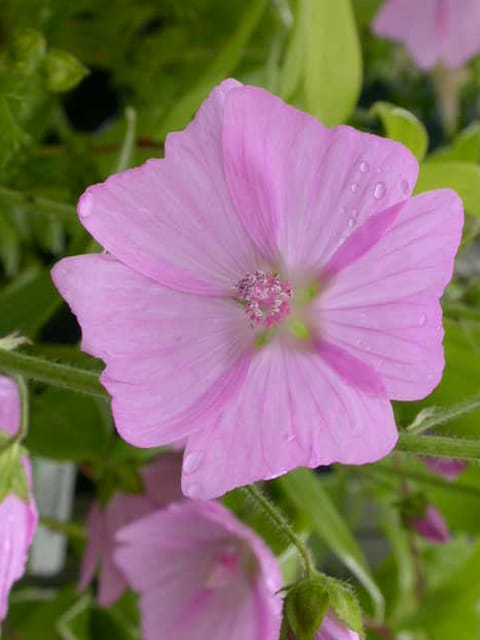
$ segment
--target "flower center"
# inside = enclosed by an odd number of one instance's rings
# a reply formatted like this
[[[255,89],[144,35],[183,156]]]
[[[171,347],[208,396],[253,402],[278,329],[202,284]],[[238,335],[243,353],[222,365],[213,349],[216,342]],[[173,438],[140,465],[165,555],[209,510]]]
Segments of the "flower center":
[[[244,275],[236,285],[239,300],[244,306],[245,312],[249,318],[252,327],[261,327],[270,328],[278,324],[291,314],[291,308],[292,288],[289,282],[282,282],[277,274],[269,273],[258,270],[253,273]]]

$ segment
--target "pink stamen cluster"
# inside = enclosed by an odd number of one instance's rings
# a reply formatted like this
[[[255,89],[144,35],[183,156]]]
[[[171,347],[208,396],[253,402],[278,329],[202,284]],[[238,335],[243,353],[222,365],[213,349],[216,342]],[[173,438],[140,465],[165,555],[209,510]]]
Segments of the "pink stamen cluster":
[[[289,282],[282,282],[278,275],[258,270],[251,274],[246,274],[236,285],[239,300],[244,304],[245,311],[251,322],[252,327],[260,326],[270,328],[278,324],[291,313],[292,288]]]

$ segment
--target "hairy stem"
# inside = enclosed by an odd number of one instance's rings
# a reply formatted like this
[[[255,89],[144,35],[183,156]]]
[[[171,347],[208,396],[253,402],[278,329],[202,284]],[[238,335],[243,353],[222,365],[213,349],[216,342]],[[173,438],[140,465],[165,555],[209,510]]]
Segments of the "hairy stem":
[[[467,439],[443,436],[425,436],[406,433],[401,433],[396,448],[397,450],[419,455],[445,457],[473,461],[480,461],[480,440]]]
[[[65,389],[96,397],[108,398],[108,394],[99,381],[97,373],[82,369],[13,351],[9,351],[0,349],[0,370],[10,375],[19,376]]]
[[[248,485],[242,489],[255,503],[260,508],[264,511],[267,516],[274,524],[278,528],[279,532],[295,546],[302,561],[305,573],[308,578],[315,573],[315,569],[311,555],[307,547],[295,532],[290,524],[281,512],[262,492],[256,485]]]

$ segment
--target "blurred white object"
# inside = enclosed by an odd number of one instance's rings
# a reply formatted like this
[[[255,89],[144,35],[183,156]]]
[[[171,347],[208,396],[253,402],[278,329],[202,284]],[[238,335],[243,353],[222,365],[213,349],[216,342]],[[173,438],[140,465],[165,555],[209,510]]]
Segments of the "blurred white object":
[[[36,457],[33,461],[33,481],[34,493],[40,517],[50,518],[63,522],[67,522],[71,519],[75,486],[76,468],[72,462],[62,462]],[[34,538],[30,554],[29,573],[33,575],[46,577],[55,575],[63,569],[65,562],[67,540],[65,536],[60,533],[52,531],[40,524]]]

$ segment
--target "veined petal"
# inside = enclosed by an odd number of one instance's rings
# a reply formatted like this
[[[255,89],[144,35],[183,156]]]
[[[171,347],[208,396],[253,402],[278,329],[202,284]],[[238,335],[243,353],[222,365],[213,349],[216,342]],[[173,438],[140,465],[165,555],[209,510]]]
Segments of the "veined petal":
[[[78,318],[83,332],[82,349],[103,359],[107,365],[101,379],[112,397],[112,408],[117,428],[124,439],[137,446],[157,446],[180,439],[195,429],[198,418],[211,411],[217,411],[228,399],[242,379],[247,366],[252,342],[251,332],[240,305],[229,299],[190,295],[169,289],[139,274],[107,255],[91,255],[64,259],[56,265],[52,274],[55,284]]]
[[[165,160],[151,159],[141,166],[112,176],[103,183],[89,187],[80,199],[79,212],[82,223],[102,246],[121,261],[140,273],[166,285],[182,291],[206,294],[230,294],[232,285],[244,274],[255,270],[258,264],[254,246],[237,217],[224,179],[221,141],[224,98],[232,88],[241,85],[233,80],[229,80],[216,87],[200,108],[194,120],[183,132],[171,134],[166,139]]]
[[[368,217],[405,199],[410,195],[417,177],[418,163],[404,145],[343,126],[329,130],[312,117],[287,105],[278,98],[259,88],[246,86],[232,89],[225,99],[223,137],[226,177],[239,217],[264,256],[280,268],[284,263],[289,273],[310,274],[325,265],[337,249]]]
[[[439,190],[419,195],[407,202],[390,228],[372,249],[337,275],[315,301],[313,307],[318,330],[326,341],[334,343],[373,368],[381,379],[390,398],[401,400],[415,400],[427,396],[439,382],[444,367],[442,316],[439,299],[452,276],[454,257],[460,241],[463,221],[462,201],[451,190]]]
[[[374,461],[388,454],[396,442],[397,433],[390,404],[386,399],[374,397],[347,383],[313,348],[297,350],[278,342],[261,349],[252,361],[243,385],[216,419],[204,422],[204,428],[189,436],[185,455],[182,482],[184,493],[190,497],[206,499],[218,496],[235,487],[278,476],[298,466],[314,467],[339,462],[346,464],[360,464]],[[187,463],[194,454],[197,464],[193,467]]]

